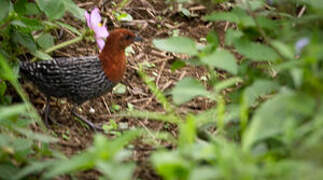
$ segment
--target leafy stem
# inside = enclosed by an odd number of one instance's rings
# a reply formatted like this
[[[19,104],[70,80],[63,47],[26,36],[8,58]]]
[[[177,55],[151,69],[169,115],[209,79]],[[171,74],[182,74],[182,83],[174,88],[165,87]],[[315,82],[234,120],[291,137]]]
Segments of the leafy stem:
[[[51,47],[45,50],[46,53],[49,53],[62,48],[81,41],[84,39],[85,35],[84,33],[79,36],[73,39],[66,41],[65,41],[61,43]],[[37,57],[35,57],[30,61],[34,61],[37,60]]]
[[[264,30],[259,23],[256,17],[256,15],[254,11],[253,11],[249,2],[247,0],[246,2],[242,1],[241,2],[241,3],[245,3],[247,7],[247,11],[251,16],[255,23],[256,27],[261,35],[264,39],[264,40],[270,48],[271,47],[282,59],[286,59],[289,60],[289,58],[283,55],[280,51],[280,50],[275,47],[271,44],[271,40],[266,34]]]
[[[44,51],[47,53],[49,53],[61,48],[65,47],[70,45],[81,41],[82,39],[83,41],[84,35],[80,35],[82,36],[79,36],[75,38],[64,42],[51,47]]]

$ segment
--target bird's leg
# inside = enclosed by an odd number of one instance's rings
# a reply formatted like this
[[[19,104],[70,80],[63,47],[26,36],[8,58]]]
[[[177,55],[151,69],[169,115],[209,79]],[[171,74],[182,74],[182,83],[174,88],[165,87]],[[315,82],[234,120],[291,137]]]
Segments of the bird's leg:
[[[63,126],[63,125],[59,123],[54,119],[49,116],[50,112],[50,97],[46,97],[46,103],[45,108],[43,113],[44,115],[44,122],[47,128],[49,128],[49,121],[51,121],[51,122],[61,126]]]
[[[72,114],[76,117],[78,118],[89,126],[95,131],[103,131],[103,130],[102,128],[95,125],[90,121],[88,120],[87,119],[76,112],[76,106],[73,106],[72,110]]]
[[[50,111],[50,97],[46,97],[46,104],[44,112],[44,122],[47,128],[49,127],[48,120],[49,115]]]

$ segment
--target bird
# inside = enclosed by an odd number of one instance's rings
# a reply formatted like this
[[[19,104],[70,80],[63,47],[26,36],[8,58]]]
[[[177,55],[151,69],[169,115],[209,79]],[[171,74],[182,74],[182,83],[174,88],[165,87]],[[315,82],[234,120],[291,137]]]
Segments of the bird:
[[[142,41],[141,37],[126,29],[121,28],[111,31],[107,39],[104,47],[98,56],[80,57],[67,57],[55,58],[51,60],[31,62],[26,61],[20,62],[20,74],[39,88],[38,89],[46,96],[46,103],[44,111],[44,123],[48,128],[48,121],[50,110],[50,105],[49,103],[50,97],[65,98],[73,104],[72,113],[75,116],[95,130],[102,130],[102,128],[96,126],[90,121],[76,112],[76,107],[82,105],[85,101],[99,97],[112,90],[117,83],[121,81],[126,70],[126,62],[125,49],[135,41]]]

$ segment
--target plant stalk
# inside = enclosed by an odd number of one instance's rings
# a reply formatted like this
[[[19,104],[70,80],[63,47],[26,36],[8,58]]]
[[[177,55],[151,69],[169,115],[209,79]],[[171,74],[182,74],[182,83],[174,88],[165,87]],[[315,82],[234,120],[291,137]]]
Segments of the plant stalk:
[[[82,35],[80,36],[79,36],[75,38],[68,41],[66,41],[64,42],[51,47],[44,51],[47,53],[49,53],[58,49],[62,48],[66,46],[68,46],[72,44],[76,43],[82,40],[83,40],[84,36]]]
[[[78,42],[79,42],[84,39],[84,35],[82,33],[82,35],[70,40],[62,42],[62,43],[56,45],[49,48],[44,51],[47,53],[49,53],[62,48]],[[35,57],[30,61],[34,62],[33,61],[37,60],[37,57]]]

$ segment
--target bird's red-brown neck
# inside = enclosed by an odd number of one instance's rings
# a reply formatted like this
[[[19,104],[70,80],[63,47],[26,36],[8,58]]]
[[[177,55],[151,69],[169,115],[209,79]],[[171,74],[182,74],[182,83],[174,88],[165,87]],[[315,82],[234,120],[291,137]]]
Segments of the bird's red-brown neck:
[[[117,83],[122,80],[124,74],[126,70],[126,62],[125,51],[126,50],[115,47],[104,47],[104,48],[100,54],[99,57],[100,61],[101,60],[103,67],[103,69],[105,73],[109,80],[115,83]]]

